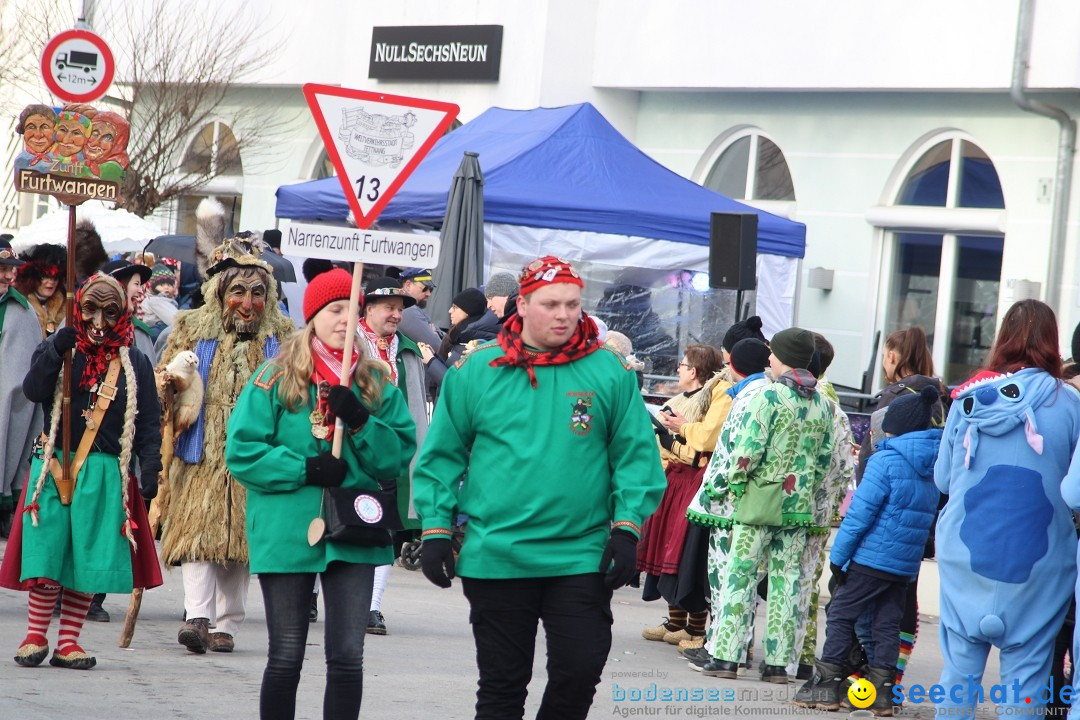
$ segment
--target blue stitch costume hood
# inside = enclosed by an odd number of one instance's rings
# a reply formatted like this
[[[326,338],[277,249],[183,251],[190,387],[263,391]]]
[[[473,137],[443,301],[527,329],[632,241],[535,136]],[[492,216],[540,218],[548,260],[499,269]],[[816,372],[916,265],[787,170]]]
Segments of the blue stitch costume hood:
[[[1033,410],[1052,401],[1052,395],[1061,391],[1059,383],[1050,375],[1039,369],[1029,368],[1011,374],[981,373],[953,392],[955,406],[960,414],[959,430],[966,452],[963,466],[969,467],[977,452],[980,435],[1003,436],[1020,423],[1025,423],[1025,435],[1029,446],[1039,455],[1043,453],[1043,437],[1039,434]]]

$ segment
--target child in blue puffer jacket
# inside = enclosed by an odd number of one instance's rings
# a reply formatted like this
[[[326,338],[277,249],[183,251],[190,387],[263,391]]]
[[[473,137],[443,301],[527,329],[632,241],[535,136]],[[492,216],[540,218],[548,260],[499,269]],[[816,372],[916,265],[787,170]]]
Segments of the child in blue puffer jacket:
[[[892,716],[893,707],[892,690],[899,651],[899,624],[903,614],[907,584],[917,575],[939,500],[939,492],[933,481],[933,470],[943,431],[931,427],[932,409],[940,397],[936,387],[931,386],[892,402],[881,425],[886,436],[878,445],[879,451],[872,456],[831,549],[830,563],[839,583],[828,608],[825,644],[811,679],[796,694],[795,705],[832,710],[839,709],[841,683],[853,669],[845,666],[851,647],[855,622],[867,608],[874,607],[873,629],[874,656],[868,679],[874,684],[877,695],[871,709],[878,716]]]

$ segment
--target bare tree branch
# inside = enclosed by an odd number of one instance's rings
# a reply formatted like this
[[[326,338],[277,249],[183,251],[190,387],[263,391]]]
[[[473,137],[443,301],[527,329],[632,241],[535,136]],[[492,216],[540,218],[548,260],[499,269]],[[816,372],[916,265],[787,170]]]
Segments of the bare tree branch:
[[[121,79],[113,93],[128,110],[132,133],[128,148],[130,163],[121,189],[119,205],[142,217],[177,197],[197,191],[222,174],[235,174],[241,158],[257,147],[261,156],[282,143],[274,141],[290,121],[270,107],[240,107],[229,95],[251,80],[253,73],[270,59],[275,43],[266,40],[267,29],[259,26],[253,16],[222,4],[199,3],[197,11],[188,4],[158,2],[146,6],[108,3],[90,21],[113,46]],[[214,148],[200,145],[200,130],[217,121],[230,128],[236,142]],[[206,162],[185,162],[196,151]]]

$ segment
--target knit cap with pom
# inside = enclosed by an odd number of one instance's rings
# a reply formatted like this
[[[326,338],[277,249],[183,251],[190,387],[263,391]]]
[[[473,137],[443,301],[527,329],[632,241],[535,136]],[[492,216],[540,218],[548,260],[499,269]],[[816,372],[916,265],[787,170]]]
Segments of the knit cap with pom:
[[[932,386],[926,386],[918,393],[907,394],[894,400],[889,404],[882,422],[882,431],[894,436],[929,429],[931,425],[932,411],[935,404],[940,398],[938,390]]]
[[[759,340],[763,342],[768,342],[761,331],[763,325],[760,317],[755,315],[734,324],[727,330],[722,342],[722,347],[730,354],[735,344],[742,339],[751,338]]]

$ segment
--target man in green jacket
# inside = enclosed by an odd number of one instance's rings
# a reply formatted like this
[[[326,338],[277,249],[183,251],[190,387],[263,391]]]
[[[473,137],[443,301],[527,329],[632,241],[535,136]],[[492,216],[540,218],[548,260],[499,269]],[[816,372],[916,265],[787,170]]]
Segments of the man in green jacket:
[[[426,441],[414,472],[415,503],[422,520],[423,572],[438,587],[450,587],[455,563],[450,541],[452,520],[458,510],[469,517],[459,561],[465,595],[469,601],[480,677],[476,709],[476,720],[521,718],[532,669],[537,623],[542,618],[547,635],[548,683],[537,718],[567,720],[586,717],[611,645],[611,592],[633,578],[640,527],[657,506],[666,486],[651,425],[637,386],[636,376],[621,355],[598,342],[596,324],[581,310],[582,279],[567,261],[549,255],[527,264],[521,275],[517,314],[506,322],[495,341],[480,346],[447,373]]]

